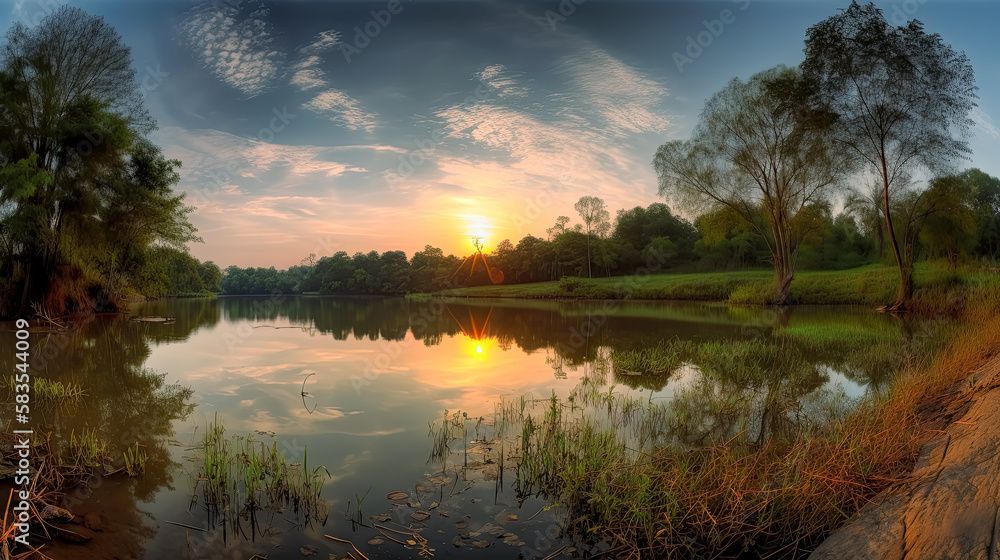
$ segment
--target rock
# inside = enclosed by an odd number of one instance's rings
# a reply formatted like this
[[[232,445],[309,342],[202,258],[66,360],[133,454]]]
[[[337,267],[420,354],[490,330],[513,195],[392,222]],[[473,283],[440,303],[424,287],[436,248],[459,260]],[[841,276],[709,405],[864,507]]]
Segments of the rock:
[[[92,511],[84,515],[84,526],[89,529],[95,531],[101,531],[103,528],[103,520],[100,514],[96,511]]]
[[[40,518],[45,521],[51,523],[63,523],[71,521],[74,519],[74,515],[67,510],[56,506],[48,505],[39,514]]]
[[[996,459],[1000,428],[1000,357],[995,357],[978,371],[979,377],[974,385],[953,398],[955,403],[970,402],[968,409],[960,420],[949,424],[944,433],[925,444],[910,477],[911,483],[891,489],[863,508],[857,518],[828,537],[810,556],[810,560],[839,560],[845,558],[864,560],[901,560],[905,558],[945,558],[979,559],[994,558],[997,551],[997,496],[1000,492],[1000,467]]]

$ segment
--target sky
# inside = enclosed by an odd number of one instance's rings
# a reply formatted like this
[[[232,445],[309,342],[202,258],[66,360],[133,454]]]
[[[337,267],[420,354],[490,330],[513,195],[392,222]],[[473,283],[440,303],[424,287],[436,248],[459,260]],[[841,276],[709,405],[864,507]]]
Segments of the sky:
[[[689,137],[705,101],[734,77],[744,79],[779,64],[794,66],[802,61],[806,29],[849,5],[849,1],[671,1],[549,0],[542,1],[318,0],[99,1],[20,0],[0,5],[0,29],[19,21],[32,26],[57,6],[69,3],[106,19],[131,49],[137,78],[158,128],[150,137],[170,157],[181,161],[179,189],[196,210],[189,216],[205,243],[190,243],[192,256],[219,264],[287,268],[310,254],[403,250],[409,257],[429,244],[460,256],[472,252],[471,237],[481,238],[489,251],[505,238],[515,243],[528,233],[544,238],[559,214],[580,221],[572,205],[583,195],[602,197],[614,218],[617,210],[661,202],[651,161],[659,144]],[[971,59],[980,91],[971,143],[972,160],[958,164],[1000,176],[1000,133],[991,114],[1000,117],[999,2],[953,2],[945,0],[876,1],[893,24],[915,18]]]

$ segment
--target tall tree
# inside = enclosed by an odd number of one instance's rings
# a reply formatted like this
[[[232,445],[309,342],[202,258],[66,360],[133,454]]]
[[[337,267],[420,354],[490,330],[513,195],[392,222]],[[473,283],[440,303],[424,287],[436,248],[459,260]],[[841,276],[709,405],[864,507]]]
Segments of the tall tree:
[[[602,237],[610,231],[610,215],[603,200],[597,197],[591,196],[585,196],[580,198],[574,207],[581,217],[585,230],[587,238],[587,248],[588,276],[592,278],[591,261],[591,239],[592,233],[597,233]]]
[[[11,204],[3,220],[6,226],[16,224],[24,234],[16,241],[14,260],[18,263],[8,281],[21,282],[21,313],[27,301],[42,301],[48,294],[58,264],[65,264],[69,259],[63,232],[72,228],[87,232],[92,227],[102,203],[96,184],[107,171],[122,167],[128,150],[135,140],[156,128],[143,105],[141,91],[131,64],[130,51],[116,31],[101,19],[74,7],[61,6],[31,29],[17,22],[7,34],[7,41],[0,53],[0,169],[18,168],[22,172],[0,179],[0,199]]]
[[[714,210],[728,208],[748,223],[766,242],[776,274],[775,304],[785,304],[789,298],[797,248],[814,224],[812,207],[825,201],[829,190],[838,182],[845,165],[823,131],[825,121],[823,112],[803,112],[801,102],[807,87],[796,69],[777,67],[755,75],[745,82],[736,78],[707,102],[691,140],[668,142],[660,147],[653,162],[659,181],[659,195],[672,198],[691,209]]]
[[[964,53],[955,51],[937,34],[927,34],[919,21],[913,20],[903,27],[891,25],[873,4],[861,5],[853,1],[846,10],[811,27],[807,32],[803,73],[815,86],[813,99],[816,105],[830,109],[838,116],[832,131],[836,141],[849,153],[865,164],[869,173],[876,177],[881,191],[881,211],[886,223],[887,237],[900,273],[900,286],[894,308],[904,310],[911,305],[913,290],[913,263],[901,248],[891,215],[893,196],[912,197],[904,193],[919,167],[938,175],[952,161],[970,153],[964,138],[972,124],[969,115],[977,97],[972,66]]]

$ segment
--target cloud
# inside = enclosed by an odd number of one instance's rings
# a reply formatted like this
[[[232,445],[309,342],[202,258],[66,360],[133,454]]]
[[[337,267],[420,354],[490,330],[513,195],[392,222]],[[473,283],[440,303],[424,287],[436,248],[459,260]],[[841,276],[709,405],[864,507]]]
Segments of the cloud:
[[[970,117],[976,122],[975,127],[983,132],[991,138],[1000,138],[1000,130],[995,126],[994,121],[987,113],[980,108],[977,107],[972,110]]]
[[[288,146],[258,141],[215,130],[185,130],[178,128],[168,127],[154,134],[154,141],[163,146],[167,156],[183,161],[181,186],[194,195],[201,193],[211,193],[236,205],[235,198],[282,190],[285,185],[302,183],[305,177],[337,178],[349,173],[366,173],[365,167],[337,161],[333,154],[339,149],[316,146]],[[246,203],[245,197],[238,204]],[[197,196],[201,199],[214,197]]]
[[[528,90],[517,85],[517,77],[512,73],[502,64],[493,64],[472,75],[485,84],[496,90],[498,95],[503,96],[523,96],[527,95]]]
[[[216,78],[250,97],[258,95],[269,89],[282,74],[286,54],[275,47],[272,27],[268,19],[269,11],[260,5],[237,6],[218,2],[209,2],[189,11],[177,27],[178,39],[189,46],[193,54]]]
[[[597,193],[614,207],[645,205],[655,193],[656,179],[648,162],[635,156],[647,147],[636,136],[661,131],[669,126],[669,120],[661,114],[666,89],[604,51],[582,41],[571,45],[573,53],[558,57],[558,66],[544,81],[528,81],[503,64],[491,64],[471,76],[491,87],[482,100],[446,106],[431,112],[440,130],[458,146],[445,150],[434,160],[439,176],[432,182],[415,178],[394,185],[402,194],[421,197],[421,207],[457,208],[489,213],[496,226],[510,230],[502,235],[521,236],[563,213],[581,196]],[[609,75],[602,78],[601,69],[607,69]]]
[[[666,88],[625,64],[602,49],[592,47],[566,57],[556,71],[557,74],[566,74],[580,104],[590,110],[601,122],[594,124],[619,137],[648,132],[660,132],[667,128],[669,121],[662,114],[662,102],[668,93]]]
[[[341,32],[334,30],[321,31],[312,42],[298,49],[300,53],[308,55],[313,54],[313,55],[328,52],[341,42]]]
[[[323,116],[334,122],[353,130],[363,129],[370,132],[375,128],[377,115],[366,111],[358,100],[341,91],[334,89],[330,89],[317,95],[307,103],[303,104],[303,108]]]
[[[320,70],[315,68],[305,68],[307,69],[298,70],[294,73],[290,81],[291,85],[296,87],[300,92],[327,86],[327,82],[324,77],[324,73]]]

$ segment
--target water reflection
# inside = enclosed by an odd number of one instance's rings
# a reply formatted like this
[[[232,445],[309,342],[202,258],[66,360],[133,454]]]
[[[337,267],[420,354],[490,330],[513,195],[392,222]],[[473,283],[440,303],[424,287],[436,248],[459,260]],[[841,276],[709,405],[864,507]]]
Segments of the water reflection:
[[[195,451],[169,443],[174,437],[189,445],[217,412],[232,434],[274,432],[273,445],[293,460],[324,465],[333,475],[322,491],[335,512],[372,487],[364,511],[379,514],[391,506],[379,497],[408,488],[442,466],[426,464],[426,423],[459,409],[474,418],[491,414],[500,397],[516,398],[523,393],[569,398],[582,382],[600,392],[628,393],[660,404],[665,412],[655,441],[691,445],[725,439],[743,431],[756,441],[787,433],[803,423],[880,385],[904,358],[898,350],[923,337],[920,327],[904,329],[898,319],[864,310],[801,308],[778,311],[701,303],[465,300],[410,301],[402,298],[277,296],[155,301],[134,305],[133,314],[177,317],[173,324],[141,323],[115,317],[95,317],[69,334],[40,337],[35,347],[45,359],[36,370],[48,378],[79,383],[89,394],[74,410],[52,410],[44,421],[59,439],[83,425],[97,427],[124,446],[140,441],[149,448],[148,475],[129,481],[121,516],[140,528],[142,515],[157,520],[158,530],[133,537],[149,558],[198,557],[185,547],[186,530],[161,523],[187,514],[198,465]],[[465,512],[474,517],[534,505],[536,510],[547,504],[503,495],[493,486],[501,473],[495,470],[486,488],[475,487],[447,502],[454,518],[429,520],[431,532],[445,530],[438,547],[459,556],[467,552],[452,546],[453,521]],[[334,513],[326,528],[306,530],[291,528],[267,538],[289,551],[305,544],[327,547],[321,532],[345,535],[360,530]],[[675,353],[669,366],[638,374],[622,366],[622,356],[662,345]],[[512,549],[468,552],[477,559],[511,557]],[[233,552],[221,539],[204,550]],[[531,523],[552,524],[555,514],[542,514]],[[360,545],[370,537],[364,533],[353,540]],[[198,412],[188,417],[193,402]]]
[[[95,472],[85,469],[66,471],[50,501],[80,515],[96,508],[88,499],[103,486],[115,486],[114,511],[101,512],[115,524],[126,528],[114,546],[115,550],[139,550],[141,541],[150,538],[154,532],[142,522],[143,516],[136,506],[136,502],[148,502],[161,491],[174,489],[174,478],[179,465],[169,447],[174,434],[173,422],[188,416],[193,409],[191,390],[167,379],[166,375],[144,366],[151,352],[151,342],[164,338],[184,338],[192,332],[179,330],[199,324],[201,320],[212,321],[210,312],[183,326],[172,325],[169,330],[150,330],[143,325],[112,316],[92,316],[79,320],[67,331],[34,331],[30,369],[34,377],[79,386],[84,392],[82,398],[56,402],[35,394],[31,411],[36,438],[46,438],[52,455],[45,460],[59,462],[58,457],[71,457],[70,442],[85,432],[107,445],[107,452]],[[123,451],[140,446],[147,457],[141,476],[130,478],[119,475],[112,480],[100,475],[124,467]],[[0,345],[5,348],[14,348],[13,330],[2,329]],[[6,371],[15,371],[9,353],[0,356],[0,366]],[[13,418],[13,405],[9,405],[8,416]],[[131,498],[121,500],[122,492]]]

